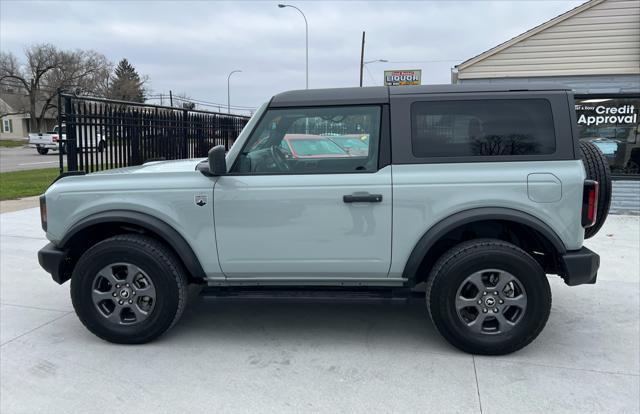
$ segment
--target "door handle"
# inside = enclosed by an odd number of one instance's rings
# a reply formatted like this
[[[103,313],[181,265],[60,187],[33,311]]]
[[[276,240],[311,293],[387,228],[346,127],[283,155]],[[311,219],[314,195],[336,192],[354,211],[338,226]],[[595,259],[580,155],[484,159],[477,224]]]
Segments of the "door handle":
[[[343,200],[345,203],[364,202],[381,202],[383,198],[381,194],[359,193],[354,193],[352,194],[343,196]]]

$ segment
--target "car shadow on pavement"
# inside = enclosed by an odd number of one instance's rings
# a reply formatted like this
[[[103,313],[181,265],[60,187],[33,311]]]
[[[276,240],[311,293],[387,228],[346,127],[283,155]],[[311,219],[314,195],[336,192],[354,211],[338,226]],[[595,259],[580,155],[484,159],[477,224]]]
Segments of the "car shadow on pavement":
[[[191,301],[179,323],[160,340],[188,342],[196,346],[204,341],[209,342],[265,343],[286,346],[314,347],[343,345],[351,347],[358,345],[369,348],[415,350],[452,356],[468,356],[447,344],[439,335],[430,321],[425,304],[414,301],[410,303],[342,303],[274,302],[218,301],[211,299],[198,298]]]

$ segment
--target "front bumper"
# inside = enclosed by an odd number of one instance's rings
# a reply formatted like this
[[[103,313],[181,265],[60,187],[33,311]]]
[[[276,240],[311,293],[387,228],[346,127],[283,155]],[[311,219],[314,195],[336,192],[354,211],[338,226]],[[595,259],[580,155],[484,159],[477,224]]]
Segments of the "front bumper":
[[[567,285],[571,286],[575,286],[583,284],[592,284],[596,283],[597,272],[600,264],[600,259],[599,255],[583,246],[580,250],[567,252],[560,257],[563,272],[561,276]]]
[[[47,272],[51,274],[53,280],[59,284],[61,284],[70,279],[71,275],[70,275],[67,257],[67,252],[56,247],[53,243],[49,243],[40,250],[38,252],[38,261],[42,268]]]

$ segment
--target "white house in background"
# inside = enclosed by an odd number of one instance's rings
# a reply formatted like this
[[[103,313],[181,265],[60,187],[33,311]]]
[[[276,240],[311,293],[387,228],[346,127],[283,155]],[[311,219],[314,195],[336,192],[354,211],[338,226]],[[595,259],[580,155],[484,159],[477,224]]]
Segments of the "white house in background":
[[[571,87],[579,94],[600,93],[640,93],[640,0],[591,0],[534,28],[461,63],[452,68],[452,83],[499,83],[505,81],[544,82],[557,81]]]
[[[20,139],[27,138],[30,131],[30,117],[28,112],[29,104],[29,98],[27,95],[6,91],[0,91],[0,139]],[[46,112],[44,122],[46,131],[52,130],[57,121],[55,108]],[[36,105],[36,112],[40,113],[43,104],[39,101]]]

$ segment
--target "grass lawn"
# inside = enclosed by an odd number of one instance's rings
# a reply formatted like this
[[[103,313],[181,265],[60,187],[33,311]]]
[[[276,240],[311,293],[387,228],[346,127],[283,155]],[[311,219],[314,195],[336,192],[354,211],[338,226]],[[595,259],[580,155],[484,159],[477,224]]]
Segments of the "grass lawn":
[[[0,147],[21,147],[27,144],[27,140],[0,140]]]
[[[0,173],[0,200],[7,200],[38,195],[42,194],[59,174],[59,168],[48,168],[46,169],[41,169]]]

